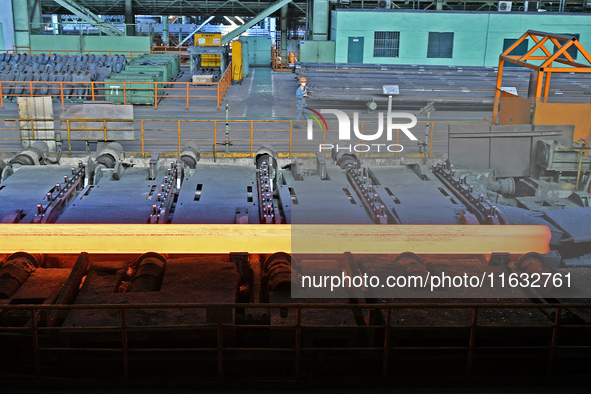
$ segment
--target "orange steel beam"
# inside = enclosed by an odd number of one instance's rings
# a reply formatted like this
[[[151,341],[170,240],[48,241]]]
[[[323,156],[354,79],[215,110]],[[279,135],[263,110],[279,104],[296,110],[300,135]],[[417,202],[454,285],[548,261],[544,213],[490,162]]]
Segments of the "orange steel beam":
[[[499,56],[499,62],[497,80],[495,94],[495,102],[493,110],[492,122],[498,122],[500,98],[500,91],[502,84],[502,76],[503,66],[505,61],[525,67],[537,71],[538,75],[536,86],[536,96],[535,101],[547,101],[551,78],[550,74],[554,72],[591,72],[591,66],[575,62],[574,58],[567,51],[570,47],[574,46],[583,57],[591,64],[591,56],[578,41],[576,37],[568,35],[552,34],[538,31],[528,30]],[[529,50],[523,56],[511,55],[511,52],[525,40],[531,38],[535,43],[533,47]],[[544,46],[550,41],[556,47],[556,51],[551,51]],[[561,67],[553,67],[554,62],[567,65],[573,68]],[[542,50],[546,56],[533,56],[537,50]],[[534,60],[541,61],[541,65],[535,65],[527,62]],[[561,60],[559,56],[565,56]]]
[[[570,46],[572,46],[573,41],[572,40],[564,43],[560,43],[558,39],[551,38],[550,39],[557,49],[562,49],[562,47],[566,47],[567,50]],[[563,54],[568,61],[574,62],[574,60],[570,54],[569,55],[568,51],[564,51]]]
[[[549,72],[564,72],[571,73],[569,72],[587,73],[591,73],[591,68],[583,69],[576,69],[564,67],[549,67],[544,69],[544,71]]]
[[[546,48],[543,45],[540,47],[547,57],[547,56],[551,56],[551,52]],[[537,43],[541,40],[534,35],[530,35],[530,36],[535,43]]]
[[[521,66],[535,70],[539,70],[541,68],[540,67],[536,65],[523,62],[518,59],[517,59],[502,55],[500,58],[504,60]]]
[[[559,56],[564,55],[566,58],[566,52],[570,45],[563,45],[563,46],[559,48],[556,52],[540,65],[541,68],[550,67],[554,61],[558,59]],[[571,62],[573,59],[569,55]]]
[[[517,254],[523,254],[531,252],[548,253],[551,234],[547,226],[506,225],[502,226],[485,225],[479,226],[457,225],[398,225],[384,226],[362,225],[293,225],[171,224],[161,225],[139,224],[51,224],[45,225],[23,224],[0,224],[0,253],[23,251],[30,253],[57,253],[61,254],[85,252],[93,254],[133,254],[150,252],[177,254],[225,254],[231,252],[243,252],[267,254],[279,252],[309,254],[340,254],[346,252],[357,254],[396,254],[410,251],[419,254],[490,254],[495,252]]]
[[[544,37],[543,39],[539,41],[520,59],[523,60],[528,60],[532,58],[531,56],[546,43],[549,38],[550,37]]]

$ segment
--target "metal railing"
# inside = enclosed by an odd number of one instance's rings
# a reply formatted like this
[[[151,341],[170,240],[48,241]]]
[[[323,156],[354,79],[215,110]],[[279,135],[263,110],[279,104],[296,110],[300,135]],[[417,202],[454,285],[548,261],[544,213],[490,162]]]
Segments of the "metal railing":
[[[536,352],[535,358],[545,364],[545,374],[553,374],[559,351],[583,351],[577,356],[589,358],[590,344],[589,325],[561,321],[563,315],[590,308],[590,304],[446,303],[345,304],[331,303],[217,304],[170,304],[3,305],[3,310],[13,312],[26,311],[29,321],[22,326],[0,327],[0,337],[20,337],[31,342],[29,347],[22,348],[22,352],[31,352],[35,373],[40,376],[44,358],[48,353],[110,353],[118,356],[122,374],[127,379],[130,375],[131,355],[164,353],[168,354],[211,353],[217,363],[217,377],[225,376],[227,355],[239,353],[252,355],[258,353],[292,355],[278,358],[275,362],[283,362],[290,366],[294,377],[300,377],[307,363],[303,356],[312,353],[334,352],[369,356],[381,362],[381,374],[385,377],[397,374],[391,360],[399,353],[414,352],[418,357],[426,351],[437,352],[443,359],[463,353],[464,366],[454,372],[458,375],[473,374],[475,357],[490,351],[506,351],[509,355],[516,351],[523,353]],[[182,345],[163,347],[153,342],[146,341],[142,333],[164,331],[168,334],[208,329],[212,332],[210,346],[195,346],[182,340]],[[88,309],[96,314],[106,310],[111,311],[100,326],[43,326],[49,314],[58,310],[70,313]],[[235,340],[228,344],[225,337],[228,330],[242,329],[263,330],[267,335],[274,330],[284,332],[282,347],[256,346]],[[154,309],[162,310],[173,309],[189,315],[194,311],[195,324],[146,323],[132,315],[135,310],[144,313]],[[533,323],[491,322],[480,318],[494,310],[513,315],[519,310],[539,311],[548,317],[546,321]],[[395,313],[416,313],[443,309],[453,312],[454,318],[449,322],[436,319],[425,324],[406,324],[395,320]],[[233,317],[241,313],[257,310],[282,316],[281,325],[236,323]],[[333,329],[331,337],[350,330],[357,330],[355,343],[338,347],[322,341],[322,336],[316,341],[310,339],[320,330]],[[405,342],[403,333],[424,331],[434,334],[453,331],[455,342],[438,345],[432,341],[419,341]],[[329,316],[332,311],[349,311],[367,317],[356,325],[344,324],[341,320],[327,325],[326,319],[318,318],[318,310]],[[110,334],[108,341],[86,342],[77,346],[75,341],[51,343],[52,335],[66,336],[81,333],[87,338]],[[542,331],[537,341],[514,341],[515,337],[494,335],[499,329],[512,330],[522,339],[525,332]],[[484,334],[495,336],[494,344],[487,341]],[[315,310],[315,318],[306,314],[311,310]],[[575,341],[569,336],[577,332]]]
[[[294,63],[298,61],[299,57],[299,51],[276,50],[276,48],[272,48],[272,66],[274,71],[293,71]]]
[[[103,54],[111,56],[114,55],[124,55],[127,59],[132,59],[146,53],[155,53],[151,51],[135,51],[113,50],[68,50],[64,49],[48,50],[41,50],[23,49],[13,48],[0,51],[0,53],[15,54],[20,54],[27,53],[31,55],[40,54],[48,54],[49,57],[54,54],[61,55],[89,55],[93,54],[98,55],[103,55]]]
[[[320,143],[343,146],[344,142],[338,139],[338,121],[326,121],[331,130],[314,131],[313,140],[307,140],[308,130],[294,128],[294,120],[192,120],[143,119],[134,121],[135,139],[138,144],[139,151],[127,150],[141,156],[148,156],[154,151],[158,151],[162,154],[179,154],[184,143],[193,142],[199,144],[203,156],[222,155],[228,146],[232,157],[252,157],[261,145],[271,143],[280,157],[303,156],[315,154]],[[393,145],[399,144],[404,146],[403,152],[388,151],[388,144],[382,143],[381,151],[366,151],[366,147],[381,141],[364,141],[359,139],[348,141],[346,145],[352,145],[351,151],[363,157],[391,157],[408,156],[433,157],[437,155],[434,151],[444,151],[447,146],[447,127],[452,124],[477,124],[483,122],[437,121],[419,121],[417,126],[412,131],[419,140],[410,142],[398,129],[393,132],[393,140],[387,142]],[[118,130],[116,125],[122,119],[66,119],[55,122],[55,130],[61,130],[62,139],[68,142],[88,140],[87,136],[79,139],[74,132],[73,123],[98,123],[103,126],[94,130],[105,136],[103,141],[107,141],[107,131],[112,137]],[[38,139],[39,133],[46,130],[39,125],[46,125],[47,119],[4,119],[6,127],[0,128],[0,141],[20,141],[20,129],[26,130],[32,140]],[[361,134],[373,134],[378,127],[376,121],[358,121]],[[223,90],[229,83],[228,71],[219,85],[218,106],[223,96]],[[327,146],[325,153],[329,153],[331,149]],[[425,131],[416,131],[421,128]],[[12,127],[10,122],[15,122]]]
[[[230,67],[228,67],[220,81],[211,83],[193,82],[158,82],[90,81],[0,81],[0,108],[4,108],[4,102],[12,100],[18,97],[51,97],[59,101],[64,105],[66,101],[88,101],[104,100],[124,104],[152,104],[157,110],[159,101],[165,97],[178,98],[184,99],[186,108],[189,109],[191,99],[202,98],[214,98],[218,109],[228,88],[230,79]]]
[[[177,47],[175,46],[151,46],[151,53],[168,53],[179,54],[181,63],[181,65],[190,65],[190,55],[188,51],[188,46]]]

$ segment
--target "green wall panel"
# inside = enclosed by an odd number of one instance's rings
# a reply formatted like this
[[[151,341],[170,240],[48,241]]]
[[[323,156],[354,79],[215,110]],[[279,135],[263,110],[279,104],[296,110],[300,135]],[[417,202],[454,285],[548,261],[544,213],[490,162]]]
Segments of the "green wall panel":
[[[471,66],[498,66],[498,57],[502,53],[504,39],[516,39],[528,30],[536,30],[554,33],[580,33],[580,43],[591,49],[591,17],[585,14],[545,13],[536,13],[514,12],[510,13],[492,12],[399,11],[332,11],[331,20],[331,38],[336,42],[335,62],[347,63],[348,37],[364,37],[364,63],[406,64]],[[399,57],[373,57],[375,31],[400,31]],[[453,51],[453,58],[427,58],[429,32],[454,32]]]
[[[129,51],[150,51],[150,37],[120,36],[122,37],[100,36],[85,36],[31,35],[31,49],[36,50],[54,51],[65,50],[99,51],[119,53]]]
[[[240,40],[248,43],[248,57],[250,66],[271,66],[271,40],[269,37],[255,36],[242,36]]]
[[[329,0],[314,0],[313,5],[312,31],[314,40],[326,40],[328,37],[328,31],[329,9]]]
[[[300,62],[309,62],[332,63],[334,62],[335,50],[335,41],[314,41],[309,40],[305,41],[300,41]]]

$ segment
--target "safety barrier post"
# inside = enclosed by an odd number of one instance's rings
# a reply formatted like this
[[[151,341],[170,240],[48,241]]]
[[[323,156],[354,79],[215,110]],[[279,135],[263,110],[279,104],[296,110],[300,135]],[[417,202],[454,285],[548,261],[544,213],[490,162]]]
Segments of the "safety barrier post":
[[[302,329],[301,324],[301,308],[297,306],[296,311],[296,321],[295,344],[295,369],[296,377],[299,377],[301,372],[301,334]]]
[[[562,311],[562,307],[556,307],[556,314],[553,329],[549,356],[547,370],[547,374],[551,374],[552,372],[554,362],[556,354],[557,348],[558,338],[558,334],[560,322],[560,316]]]
[[[186,85],[186,108],[188,111],[189,107],[189,82],[187,82]]]
[[[218,342],[217,351],[218,361],[217,359],[218,373],[218,377],[223,377],[223,324],[219,323],[217,327],[217,336]]]
[[[389,356],[390,344],[390,339],[391,317],[391,308],[387,308],[386,313],[386,323],[384,329],[384,346],[383,353],[382,374],[384,377],[388,375]]]
[[[36,315],[36,309],[30,309],[31,328],[32,338],[33,352],[34,362],[36,374],[38,376],[40,375],[39,354],[39,346],[38,335]]]
[[[180,156],[181,152],[181,120],[177,120],[178,134],[178,153]]]
[[[70,120],[66,120],[67,130],[67,138],[68,140],[69,152],[71,152],[71,147],[70,130]]]
[[[217,84],[217,109],[219,109],[220,105],[220,90],[221,80],[220,83]]]
[[[29,81],[30,87],[30,97],[33,97],[33,82],[31,81]]]
[[[250,155],[253,156],[253,133],[254,135],[253,126],[253,122],[251,119],[250,124]]]
[[[63,107],[65,105],[64,101],[64,97],[63,82],[59,82],[60,86],[60,89],[61,103]]]
[[[478,308],[474,306],[473,310],[471,326],[470,330],[469,347],[468,353],[467,366],[466,371],[468,375],[472,375],[473,357],[476,337],[476,333],[478,314]]]
[[[106,125],[107,120],[105,120],[107,119],[103,120],[104,134],[104,141],[107,141],[107,123]]]
[[[291,157],[292,153],[292,144],[293,132],[292,127],[292,123],[290,120],[289,125],[289,154]]]
[[[92,101],[95,101],[95,82],[93,81],[91,81],[91,95]]]
[[[214,137],[213,150],[214,158],[215,160],[215,155],[217,151],[217,121],[214,120]]]
[[[158,101],[158,82],[155,82],[154,97],[155,100],[154,105],[154,109],[157,109]]]
[[[4,103],[3,98],[4,97],[3,94],[2,86],[2,82],[0,82],[0,108],[3,108]]]
[[[120,312],[121,318],[121,330],[122,350],[123,362],[124,378],[128,378],[129,355],[128,352],[128,337],[126,319],[126,312],[125,308],[121,308]]]
[[[123,102],[125,106],[126,104],[126,84],[127,83],[123,82]]]
[[[141,151],[143,157],[145,155],[144,144],[144,119],[140,120],[141,128]]]
[[[429,156],[431,156],[432,152],[432,147],[434,128],[434,122],[431,122],[430,124],[430,128],[431,134],[430,132],[429,150]]]

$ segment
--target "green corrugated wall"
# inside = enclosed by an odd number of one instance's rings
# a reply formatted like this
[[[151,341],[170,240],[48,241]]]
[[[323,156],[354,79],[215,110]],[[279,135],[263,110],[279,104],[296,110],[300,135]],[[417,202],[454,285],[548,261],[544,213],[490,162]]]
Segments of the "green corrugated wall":
[[[101,51],[117,53],[128,51],[150,51],[150,37],[132,36],[97,36],[61,35],[30,35],[31,50],[42,50],[47,51],[68,50]]]
[[[504,39],[517,39],[528,30],[536,30],[554,33],[580,33],[580,41],[586,49],[591,49],[591,17],[587,14],[564,13],[486,12],[406,11],[332,11],[331,20],[331,40],[336,41],[335,62],[347,62],[348,44],[348,37],[364,37],[364,63],[440,65],[473,66],[498,66],[498,58],[502,51]],[[400,31],[399,58],[373,57],[374,31]],[[454,32],[453,58],[427,58],[427,49],[429,32]]]

